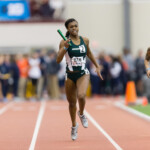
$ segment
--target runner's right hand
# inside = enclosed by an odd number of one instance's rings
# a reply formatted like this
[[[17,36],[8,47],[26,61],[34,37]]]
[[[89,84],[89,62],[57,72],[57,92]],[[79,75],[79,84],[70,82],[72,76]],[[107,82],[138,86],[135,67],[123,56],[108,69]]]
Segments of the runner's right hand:
[[[67,48],[69,48],[69,45],[70,39],[66,39],[68,40],[64,41],[64,46]]]
[[[150,70],[148,70],[147,73],[148,78],[150,78]]]

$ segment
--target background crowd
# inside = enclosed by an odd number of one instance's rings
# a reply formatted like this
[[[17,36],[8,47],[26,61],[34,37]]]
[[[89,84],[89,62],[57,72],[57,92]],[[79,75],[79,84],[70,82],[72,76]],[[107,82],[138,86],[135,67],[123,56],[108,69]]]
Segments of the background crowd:
[[[51,50],[41,49],[33,51],[31,54],[0,55],[0,79],[1,83],[0,88],[0,100],[4,102],[11,98],[16,99],[23,99],[35,101],[36,100],[40,100],[44,98],[53,99],[66,99],[65,94],[64,82],[65,80],[65,68],[66,66],[64,58],[60,65],[56,63],[56,51],[52,49]],[[126,85],[128,81],[134,81],[136,86],[136,91],[138,96],[147,96],[149,99],[149,91],[150,81],[147,77],[145,71],[143,51],[139,49],[139,52],[136,58],[134,58],[128,49],[124,49],[122,56],[119,56],[105,53],[105,51],[97,52],[93,52],[99,64],[103,66],[102,75],[104,79],[102,82],[95,72],[95,69],[91,62],[87,59],[87,66],[90,72],[90,87],[91,96],[110,95],[125,95]]]
[[[61,20],[64,19],[64,16],[63,16],[66,5],[64,0],[30,0],[29,3],[30,10],[31,20],[42,20],[57,19]]]

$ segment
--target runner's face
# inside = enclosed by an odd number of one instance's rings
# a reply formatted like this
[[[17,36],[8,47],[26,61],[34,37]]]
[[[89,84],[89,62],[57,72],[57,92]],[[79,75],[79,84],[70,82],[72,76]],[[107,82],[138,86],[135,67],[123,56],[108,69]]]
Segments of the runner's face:
[[[76,21],[72,21],[74,22],[69,23],[68,28],[69,33],[74,36],[77,36],[78,34],[79,29],[78,24]]]

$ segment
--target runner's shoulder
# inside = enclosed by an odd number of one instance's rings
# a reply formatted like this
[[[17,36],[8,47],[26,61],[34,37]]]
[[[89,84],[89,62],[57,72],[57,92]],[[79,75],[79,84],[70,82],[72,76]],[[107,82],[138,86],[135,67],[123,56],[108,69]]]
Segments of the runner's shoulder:
[[[86,45],[90,44],[89,43],[89,39],[86,37],[82,37]]]
[[[66,41],[62,40],[60,42],[60,46],[59,44],[60,47],[64,46],[64,42]]]

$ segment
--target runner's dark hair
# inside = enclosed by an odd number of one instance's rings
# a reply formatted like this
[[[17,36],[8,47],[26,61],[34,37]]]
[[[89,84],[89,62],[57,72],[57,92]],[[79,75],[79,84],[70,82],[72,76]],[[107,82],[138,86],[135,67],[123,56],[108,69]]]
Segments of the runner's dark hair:
[[[68,29],[68,27],[69,23],[70,23],[74,21],[78,22],[73,18],[71,18],[66,20],[65,25],[66,29]],[[67,31],[65,36],[68,38],[70,34],[69,31]]]

